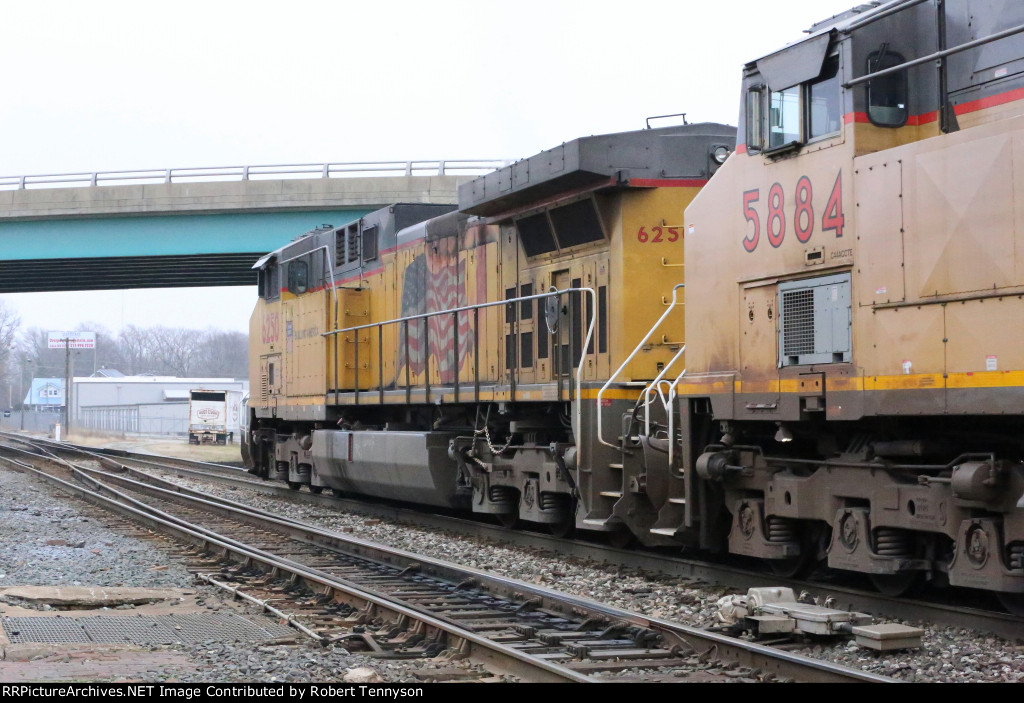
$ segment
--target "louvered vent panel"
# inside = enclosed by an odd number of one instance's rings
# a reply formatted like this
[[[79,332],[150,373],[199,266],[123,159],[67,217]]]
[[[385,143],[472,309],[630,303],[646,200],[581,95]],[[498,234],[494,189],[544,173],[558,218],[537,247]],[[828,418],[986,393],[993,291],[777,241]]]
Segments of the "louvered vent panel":
[[[783,353],[787,356],[814,353],[815,331],[815,318],[814,293],[813,289],[791,291],[783,293]]]
[[[851,280],[849,272],[835,275],[779,283],[778,287],[780,319],[778,329],[780,367],[801,365],[843,363],[851,362],[852,338]]]

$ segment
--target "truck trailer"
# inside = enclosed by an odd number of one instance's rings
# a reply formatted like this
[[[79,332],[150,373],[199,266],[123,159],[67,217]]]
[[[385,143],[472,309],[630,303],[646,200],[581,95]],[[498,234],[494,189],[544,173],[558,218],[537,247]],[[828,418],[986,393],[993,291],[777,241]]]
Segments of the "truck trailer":
[[[229,391],[224,390],[192,389],[190,393],[190,406],[189,411],[188,434],[190,444],[227,444],[233,432],[229,426]]]

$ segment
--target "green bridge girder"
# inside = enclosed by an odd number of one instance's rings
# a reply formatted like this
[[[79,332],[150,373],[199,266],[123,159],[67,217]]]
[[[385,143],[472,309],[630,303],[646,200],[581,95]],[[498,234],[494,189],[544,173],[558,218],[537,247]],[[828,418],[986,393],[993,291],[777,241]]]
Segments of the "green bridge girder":
[[[327,223],[337,226],[353,221],[374,210],[366,207],[323,211],[258,212],[231,212],[216,214],[145,215],[0,222],[0,293],[72,290],[254,285],[257,279],[251,267],[260,256],[279,247],[308,230]]]

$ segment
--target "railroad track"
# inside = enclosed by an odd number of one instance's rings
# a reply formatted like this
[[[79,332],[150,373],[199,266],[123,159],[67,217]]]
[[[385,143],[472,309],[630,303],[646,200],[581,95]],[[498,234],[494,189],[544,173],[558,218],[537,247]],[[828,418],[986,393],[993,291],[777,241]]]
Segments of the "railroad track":
[[[166,487],[95,468],[78,467],[56,457],[40,457],[41,449],[24,449],[20,459],[4,459],[92,502],[194,546],[197,569],[212,583],[242,583],[242,590],[263,590],[279,598],[290,591],[297,593],[294,604],[300,613],[295,618],[313,637],[394,657],[431,657],[443,652],[485,663],[489,671],[532,681],[597,681],[627,669],[641,672],[630,680],[681,681],[680,672],[706,673],[709,661],[744,667],[761,678],[806,681],[884,681],[888,679],[733,638],[613,608],[595,602],[326,531],[213,497],[197,497]]]
[[[797,592],[806,591],[821,600],[831,596],[842,609],[869,612],[884,617],[927,622],[937,626],[967,628],[1011,639],[1019,638],[1024,629],[1024,618],[981,607],[969,607],[959,604],[890,597],[842,583],[788,579],[760,571],[642,550],[623,550],[585,540],[557,538],[544,533],[517,531],[472,520],[386,504],[293,490],[283,485],[253,478],[244,469],[175,458],[136,454],[121,450],[99,449],[44,441],[40,445],[71,456],[93,455],[97,460],[116,458],[114,466],[170,472],[182,477],[225,485],[304,503],[421,526],[432,527],[521,546],[545,549],[563,556],[573,556],[678,578],[687,578],[739,589],[762,586],[789,586]],[[0,434],[24,442],[29,441],[22,435]],[[189,489],[176,486],[172,489],[188,493]]]

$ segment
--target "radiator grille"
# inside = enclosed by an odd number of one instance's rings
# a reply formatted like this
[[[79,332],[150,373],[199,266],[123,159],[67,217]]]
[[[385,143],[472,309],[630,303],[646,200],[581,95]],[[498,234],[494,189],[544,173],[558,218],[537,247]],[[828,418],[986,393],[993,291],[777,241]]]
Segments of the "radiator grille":
[[[783,336],[783,354],[787,356],[814,353],[815,337],[814,289],[808,289],[791,291],[783,293],[782,318]]]
[[[779,367],[800,365],[846,363],[851,360],[852,339],[851,278],[849,272],[809,279],[781,282],[778,287],[780,318],[778,322]]]

